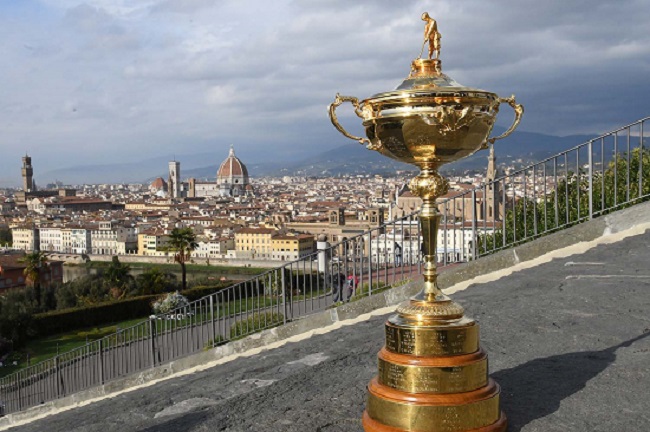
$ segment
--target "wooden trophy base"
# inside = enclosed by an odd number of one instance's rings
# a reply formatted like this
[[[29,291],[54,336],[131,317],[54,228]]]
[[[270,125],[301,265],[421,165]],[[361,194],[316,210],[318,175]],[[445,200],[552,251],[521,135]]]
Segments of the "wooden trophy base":
[[[378,375],[368,384],[368,399],[363,418],[363,427],[366,432],[501,432],[507,429],[507,419],[500,409],[500,386],[488,377],[488,356],[479,346],[479,327],[474,320],[464,317],[462,307],[448,300],[426,304],[419,300],[414,299],[398,307],[398,314],[390,317],[385,325],[386,335],[386,346],[378,353]],[[427,315],[427,308],[434,312]]]

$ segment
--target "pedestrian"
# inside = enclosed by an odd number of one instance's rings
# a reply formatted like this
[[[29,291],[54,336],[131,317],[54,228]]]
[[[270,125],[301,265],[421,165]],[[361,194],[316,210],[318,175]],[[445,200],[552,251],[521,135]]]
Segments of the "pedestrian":
[[[345,301],[349,302],[352,296],[353,297],[356,293],[356,289],[358,285],[359,281],[358,277],[354,275],[349,275],[347,279],[347,300]]]
[[[402,247],[396,242],[394,242],[394,257],[395,267],[399,267],[402,266]]]
[[[343,292],[344,286],[346,282],[346,276],[341,272],[337,272],[339,273],[333,275],[333,303],[343,302]]]

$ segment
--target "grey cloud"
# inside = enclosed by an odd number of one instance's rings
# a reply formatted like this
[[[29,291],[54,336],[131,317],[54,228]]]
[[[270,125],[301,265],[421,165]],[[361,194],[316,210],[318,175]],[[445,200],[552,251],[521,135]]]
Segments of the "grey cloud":
[[[228,0],[223,0],[216,2],[213,0],[185,0],[181,1],[175,0],[165,0],[153,5],[149,10],[153,13],[166,13],[189,14],[196,13],[209,8],[217,6],[222,3],[228,2]]]
[[[599,132],[648,114],[642,95],[649,93],[650,39],[646,29],[650,14],[646,1],[543,1],[522,0],[410,2],[333,0],[247,3],[169,0],[132,12],[134,5],[124,0],[112,8],[106,1],[75,7],[67,12],[65,21],[48,23],[49,33],[30,32],[29,45],[46,52],[47,64],[21,45],[28,33],[19,27],[10,27],[9,35],[0,15],[0,52],[15,69],[0,68],[0,77],[8,84],[0,101],[0,125],[12,147],[0,169],[19,177],[19,156],[29,145],[37,162],[76,165],[82,155],[89,162],[126,160],[143,155],[174,152],[180,145],[187,152],[215,151],[234,142],[240,155],[256,158],[293,158],[346,142],[330,126],[324,109],[338,92],[363,98],[393,88],[408,74],[409,62],[419,54],[422,37],[421,12],[428,10],[438,21],[443,37],[443,70],[463,84],[517,97],[527,107],[522,129],[555,134]],[[341,119],[358,134],[361,129],[350,110],[341,108]],[[510,121],[508,113],[499,118],[504,125]],[[271,144],[275,152],[265,153]]]

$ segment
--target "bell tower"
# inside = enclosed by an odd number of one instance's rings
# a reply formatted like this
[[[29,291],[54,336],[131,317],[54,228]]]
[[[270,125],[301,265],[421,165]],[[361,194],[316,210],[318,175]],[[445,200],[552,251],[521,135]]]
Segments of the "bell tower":
[[[24,192],[32,192],[34,188],[33,179],[33,169],[31,163],[31,158],[26,154],[22,159],[23,164],[22,169],[23,188]]]
[[[169,197],[174,198],[180,198],[180,162],[174,160],[169,162],[168,190]]]
[[[487,221],[496,221],[501,220],[500,209],[501,209],[500,202],[500,191],[499,184],[494,182],[497,176],[496,159],[494,151],[494,146],[492,143],[489,150],[488,165],[486,175],[486,184],[487,196],[485,197],[486,201],[486,208],[487,214],[483,215]]]

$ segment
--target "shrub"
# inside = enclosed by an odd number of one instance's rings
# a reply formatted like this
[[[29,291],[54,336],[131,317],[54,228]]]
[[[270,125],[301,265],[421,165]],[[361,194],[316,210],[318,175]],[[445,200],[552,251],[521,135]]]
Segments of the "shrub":
[[[169,293],[162,298],[154,302],[152,306],[154,313],[159,314],[166,314],[181,307],[185,307],[189,305],[188,299],[177,291],[172,293]]]
[[[232,285],[234,283],[231,281],[217,281],[207,285],[196,285],[191,288],[181,291],[181,295],[182,294],[190,301],[194,301],[219,291]]]
[[[239,321],[233,324],[230,329],[230,339],[237,339],[260,330],[277,326],[283,324],[284,320],[284,315],[279,313],[265,312],[267,313],[256,313],[245,320]]]
[[[0,336],[0,356],[3,356],[10,353],[12,349],[12,345],[13,345],[11,341],[5,338]]]
[[[133,319],[143,317],[149,315],[151,308],[151,303],[157,296],[141,296],[122,300],[88,306],[48,312],[34,315],[34,325],[36,332],[39,336],[47,336],[81,328],[93,327],[108,323]]]

